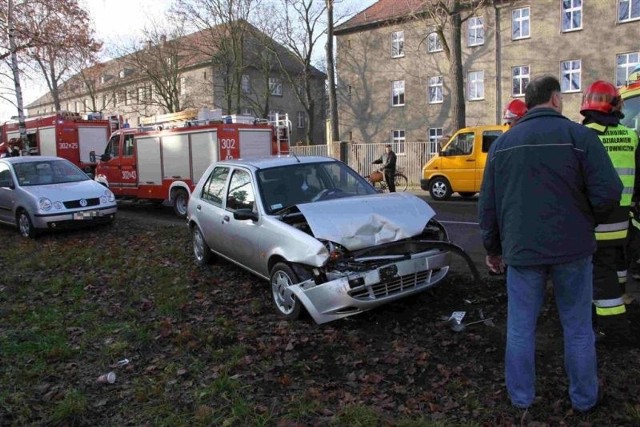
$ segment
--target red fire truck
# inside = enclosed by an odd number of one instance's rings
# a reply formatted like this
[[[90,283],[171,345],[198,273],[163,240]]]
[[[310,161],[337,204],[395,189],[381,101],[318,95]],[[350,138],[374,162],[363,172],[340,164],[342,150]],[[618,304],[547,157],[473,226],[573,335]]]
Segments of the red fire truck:
[[[155,201],[159,203],[170,202],[179,217],[185,217],[190,194],[207,167],[215,160],[289,154],[289,144],[290,124],[287,119],[270,122],[257,120],[244,116],[233,116],[209,118],[195,118],[192,111],[157,116],[141,122],[141,127],[121,129],[113,133],[97,166],[95,179],[110,188],[118,199],[143,200]]]
[[[51,155],[66,158],[81,168],[89,174],[93,174],[96,164],[89,156],[92,151],[103,151],[110,134],[114,129],[120,126],[111,119],[103,120],[91,115],[89,119],[84,119],[80,114],[63,112],[59,114],[29,118],[25,120],[28,143],[28,147],[23,147],[20,141],[20,133],[17,121],[7,122],[0,126],[1,141],[0,152],[6,152],[12,146],[17,146],[22,150],[28,150],[29,155]]]

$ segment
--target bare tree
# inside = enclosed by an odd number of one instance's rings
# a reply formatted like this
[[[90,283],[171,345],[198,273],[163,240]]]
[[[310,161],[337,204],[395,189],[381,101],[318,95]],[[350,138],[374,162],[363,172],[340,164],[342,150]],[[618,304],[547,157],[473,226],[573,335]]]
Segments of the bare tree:
[[[466,126],[466,109],[464,95],[464,80],[462,58],[462,24],[477,13],[477,11],[487,5],[492,0],[424,0],[421,6],[413,11],[414,18],[423,20],[427,26],[433,29],[442,43],[443,50],[449,62],[449,76],[451,83],[451,99],[453,121],[452,125],[455,130]]]

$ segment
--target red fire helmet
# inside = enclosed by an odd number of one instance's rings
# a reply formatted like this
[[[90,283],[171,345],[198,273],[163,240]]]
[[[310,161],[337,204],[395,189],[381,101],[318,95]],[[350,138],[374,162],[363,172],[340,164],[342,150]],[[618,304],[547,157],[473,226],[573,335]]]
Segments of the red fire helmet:
[[[584,115],[585,111],[595,111],[607,114],[620,109],[622,105],[621,98],[617,88],[612,83],[602,80],[598,80],[591,84],[586,90],[583,97],[580,113]]]
[[[503,117],[504,120],[509,123],[514,122],[520,119],[525,115],[528,110],[526,104],[520,99],[514,99],[508,103],[504,110]]]

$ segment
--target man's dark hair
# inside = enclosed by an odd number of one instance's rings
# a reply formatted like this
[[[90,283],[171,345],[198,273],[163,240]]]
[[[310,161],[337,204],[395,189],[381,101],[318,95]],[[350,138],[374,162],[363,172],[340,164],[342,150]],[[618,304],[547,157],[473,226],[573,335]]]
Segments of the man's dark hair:
[[[391,144],[386,144],[385,147],[388,148],[392,148]]]
[[[525,102],[528,109],[530,109],[544,103],[548,102],[551,98],[554,92],[560,92],[561,90],[560,84],[557,78],[549,75],[545,75],[532,80],[527,86],[525,92]]]

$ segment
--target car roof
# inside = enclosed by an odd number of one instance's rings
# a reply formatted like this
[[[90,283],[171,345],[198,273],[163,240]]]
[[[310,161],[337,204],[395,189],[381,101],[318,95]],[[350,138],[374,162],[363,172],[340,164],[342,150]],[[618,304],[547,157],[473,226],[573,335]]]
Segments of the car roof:
[[[63,158],[55,156],[43,156],[37,155],[39,156],[29,156],[7,157],[0,159],[12,164],[27,163],[38,161],[64,160]]]
[[[319,156],[297,156],[290,155],[286,156],[276,156],[255,158],[243,159],[233,159],[216,162],[216,164],[224,164],[229,165],[251,167],[257,170],[260,169],[298,164],[308,164],[326,162],[337,162],[339,161],[331,157]]]

